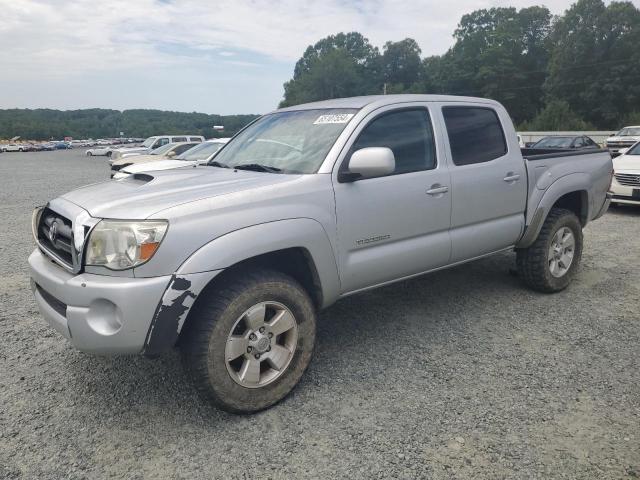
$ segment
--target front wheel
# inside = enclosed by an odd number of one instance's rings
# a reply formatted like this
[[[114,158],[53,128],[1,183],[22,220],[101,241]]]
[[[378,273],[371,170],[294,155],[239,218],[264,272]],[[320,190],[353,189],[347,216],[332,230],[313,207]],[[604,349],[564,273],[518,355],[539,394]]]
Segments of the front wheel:
[[[535,242],[529,248],[517,250],[517,264],[518,274],[529,287],[535,290],[547,293],[557,292],[566,288],[573,278],[581,260],[583,245],[582,225],[574,213],[565,209],[554,208],[550,212]]]
[[[314,306],[306,291],[291,277],[272,270],[257,270],[232,276],[222,287],[205,291],[190,316],[186,332],[180,342],[184,364],[198,391],[220,408],[235,413],[249,413],[264,409],[283,399],[296,385],[310,362],[315,342],[316,314]]]

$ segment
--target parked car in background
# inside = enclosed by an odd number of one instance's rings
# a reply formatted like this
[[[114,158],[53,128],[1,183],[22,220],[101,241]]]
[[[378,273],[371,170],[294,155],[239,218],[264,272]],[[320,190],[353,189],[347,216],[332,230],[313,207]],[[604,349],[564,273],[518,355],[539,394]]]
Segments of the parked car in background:
[[[54,148],[54,149],[59,150],[70,149],[74,148],[69,143],[65,142],[53,142]]]
[[[199,144],[179,155],[169,159],[146,162],[133,164],[123,168],[113,174],[112,178],[117,179],[125,178],[132,174],[147,171],[156,171],[191,167],[208,163],[229,140],[229,138],[222,138],[205,141]]]
[[[629,148],[623,148],[619,150],[619,156],[613,159],[614,175],[611,186],[613,193],[612,203],[617,204],[623,204],[640,205],[640,141]]]
[[[622,148],[628,148],[632,146],[637,142],[640,141],[640,126],[630,126],[622,128],[618,133],[606,139],[606,145],[613,156],[619,155]]]
[[[523,157],[509,113],[497,102],[485,99],[435,95],[381,95],[329,100],[286,108],[264,115],[240,132],[205,166],[148,173],[86,186],[60,196],[34,211],[32,228],[37,246],[29,258],[31,286],[39,309],[50,325],[79,350],[97,353],[158,355],[179,345],[185,366],[200,393],[213,403],[232,412],[259,412],[284,398],[300,380],[311,359],[315,345],[317,312],[347,296],[500,252],[516,250],[515,260],[520,280],[534,290],[550,293],[565,289],[577,273],[583,250],[583,228],[606,212],[609,205],[612,164],[609,151],[595,149]],[[372,351],[369,360],[384,368],[384,355]],[[546,300],[571,305],[571,293]]]
[[[13,143],[11,144],[7,144],[2,146],[2,150],[5,152],[23,152],[28,150],[29,148],[27,145],[23,144],[17,144]]]
[[[204,142],[204,137],[197,135],[163,135],[161,136],[153,136],[148,138],[138,147],[124,147],[114,150],[112,157],[114,159],[120,158],[122,156],[133,153],[140,154],[147,154],[158,148],[171,143],[198,142]]]
[[[113,147],[111,146],[103,145],[105,146],[98,146],[91,148],[90,148],[85,151],[85,155],[90,156],[106,156],[110,157],[111,156],[113,151]]]
[[[537,149],[557,149],[561,150],[568,149],[566,150],[575,149],[595,149],[600,148],[595,141],[593,141],[590,137],[583,135],[579,135],[577,136],[552,136],[544,137],[533,144],[528,148]]]
[[[128,166],[142,164],[152,162],[159,160],[164,160],[173,158],[200,144],[195,142],[182,142],[180,143],[169,143],[152,151],[151,153],[143,155],[132,155],[110,160],[111,166],[111,178],[113,178],[115,173]]]

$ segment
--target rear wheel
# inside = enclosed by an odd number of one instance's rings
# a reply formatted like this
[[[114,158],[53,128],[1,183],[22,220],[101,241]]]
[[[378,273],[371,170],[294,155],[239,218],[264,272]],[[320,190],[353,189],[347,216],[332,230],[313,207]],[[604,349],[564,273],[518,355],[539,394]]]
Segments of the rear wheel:
[[[547,218],[535,242],[529,248],[517,250],[517,267],[519,275],[528,286],[535,290],[550,293],[561,291],[569,285],[580,263],[583,244],[582,227],[579,220],[573,212],[563,209],[552,209]]]
[[[188,327],[181,341],[183,361],[198,391],[213,403],[225,410],[238,413],[256,412],[272,405],[284,398],[296,385],[310,362],[315,342],[316,314],[313,304],[305,290],[293,279],[279,272],[268,270],[257,270],[232,277],[222,288],[205,292],[190,315]]]
[[[92,152],[86,152],[87,157],[88,156],[92,156],[93,155]]]

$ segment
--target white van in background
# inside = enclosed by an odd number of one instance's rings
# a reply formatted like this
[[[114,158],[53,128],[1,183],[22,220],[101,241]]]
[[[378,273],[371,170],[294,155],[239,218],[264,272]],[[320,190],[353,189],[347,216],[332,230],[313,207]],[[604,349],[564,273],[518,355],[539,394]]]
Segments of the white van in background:
[[[124,155],[133,154],[144,154],[149,153],[157,148],[170,143],[195,142],[203,142],[205,137],[198,135],[162,135],[160,136],[153,136],[146,139],[140,146],[134,147],[124,147],[113,150],[110,156],[111,162],[116,159]]]

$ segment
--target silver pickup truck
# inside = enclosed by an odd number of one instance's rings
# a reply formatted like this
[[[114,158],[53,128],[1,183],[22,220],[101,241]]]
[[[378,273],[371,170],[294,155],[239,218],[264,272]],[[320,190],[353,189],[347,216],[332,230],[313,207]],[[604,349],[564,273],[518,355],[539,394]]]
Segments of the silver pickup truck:
[[[339,99],[285,108],[263,116],[242,130],[206,165],[186,169],[136,173],[124,179],[89,185],[66,194],[33,211],[33,233],[38,246],[29,258],[33,292],[44,318],[79,350],[100,354],[141,353],[153,356],[179,345],[188,371],[199,391],[220,407],[233,412],[254,412],[278,402],[296,385],[310,361],[314,346],[317,312],[343,297],[506,250],[514,250],[518,274],[526,285],[543,293],[564,290],[576,273],[583,249],[583,227],[607,211],[612,170],[610,154],[602,150],[562,153],[521,151],[509,115],[498,102],[476,98],[423,95],[391,95]]]

